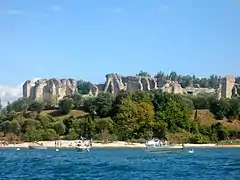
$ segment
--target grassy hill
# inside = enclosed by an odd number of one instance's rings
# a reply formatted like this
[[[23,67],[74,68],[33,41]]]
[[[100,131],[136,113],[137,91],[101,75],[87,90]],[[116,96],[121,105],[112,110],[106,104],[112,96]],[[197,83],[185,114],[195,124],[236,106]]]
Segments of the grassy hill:
[[[201,124],[210,126],[215,123],[219,122],[224,124],[228,129],[233,130],[240,130],[240,120],[236,119],[228,120],[229,119],[219,120],[215,119],[213,114],[208,110],[194,110],[191,118],[194,119],[195,114],[196,115],[198,120],[199,120]]]
[[[86,112],[79,110],[71,110],[69,114],[65,115],[61,114],[61,112],[57,110],[45,110],[41,112],[40,115],[48,116],[52,116],[52,117],[61,119],[61,120],[69,117],[72,116],[76,118],[77,117],[81,117],[87,114]]]

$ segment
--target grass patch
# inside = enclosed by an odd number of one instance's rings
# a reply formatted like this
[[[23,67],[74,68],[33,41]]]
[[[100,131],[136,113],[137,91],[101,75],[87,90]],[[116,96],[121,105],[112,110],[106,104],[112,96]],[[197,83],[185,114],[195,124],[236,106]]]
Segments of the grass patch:
[[[71,110],[69,114],[65,115],[64,115],[58,110],[45,110],[41,112],[40,115],[47,116],[45,115],[50,116],[56,118],[58,118],[62,120],[63,119],[67,118],[71,116],[75,117],[73,118],[85,116],[87,113],[83,111],[79,110]]]
[[[193,120],[196,113],[197,118],[202,125],[204,125],[211,126],[211,125],[216,123],[217,121],[215,119],[213,114],[208,110],[194,110],[192,115],[191,118],[191,120],[192,118]]]

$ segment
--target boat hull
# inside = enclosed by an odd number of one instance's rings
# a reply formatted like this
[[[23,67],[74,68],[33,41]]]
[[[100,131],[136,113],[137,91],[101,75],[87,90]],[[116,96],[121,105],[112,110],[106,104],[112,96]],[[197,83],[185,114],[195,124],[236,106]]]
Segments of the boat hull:
[[[148,152],[164,153],[173,153],[180,152],[184,149],[183,148],[182,146],[170,146],[166,147],[162,146],[163,147],[159,146],[161,147],[147,147],[144,149]]]
[[[90,150],[90,148],[86,147],[76,147],[76,151],[79,152],[89,152]]]
[[[28,145],[29,149],[47,149],[47,147],[45,146],[29,146]]]

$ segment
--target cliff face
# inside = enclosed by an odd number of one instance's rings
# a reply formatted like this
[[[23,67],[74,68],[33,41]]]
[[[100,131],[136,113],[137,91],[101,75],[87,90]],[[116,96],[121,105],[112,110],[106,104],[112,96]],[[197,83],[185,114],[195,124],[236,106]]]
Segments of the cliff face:
[[[122,90],[125,90],[130,92],[138,90],[145,90],[160,89],[164,92],[179,94],[191,94],[196,95],[200,93],[212,93],[216,91],[215,89],[203,88],[197,88],[193,87],[183,88],[182,87],[178,82],[174,81],[159,81],[159,80],[155,78],[136,76],[123,76],[116,74],[107,74],[106,76],[106,80],[104,88],[102,91],[104,92],[117,93]]]
[[[67,95],[71,95],[77,92],[77,84],[75,80],[71,79],[42,79],[38,80],[34,83],[30,81],[29,80],[24,83],[23,88],[23,97],[29,98],[31,99],[38,100],[46,102],[57,102],[65,96]]]
[[[126,91],[131,92],[138,90],[146,90],[159,89],[165,92],[179,94],[187,94],[196,95],[200,93],[214,93],[219,97],[229,98],[240,95],[240,85],[236,84],[234,76],[227,76],[223,78],[219,85],[218,89],[206,88],[199,88],[197,85],[184,88],[176,81],[160,81],[155,78],[139,76],[123,76],[116,74],[106,74],[106,80],[104,84],[97,84],[99,85],[90,84],[88,88],[89,92],[87,96],[97,96],[99,92],[107,92],[115,94],[122,90]],[[23,97],[39,100],[47,102],[57,102],[65,96],[67,95],[71,95],[77,92],[77,85],[76,80],[70,79],[40,79],[34,83],[30,81],[26,81],[23,87]]]

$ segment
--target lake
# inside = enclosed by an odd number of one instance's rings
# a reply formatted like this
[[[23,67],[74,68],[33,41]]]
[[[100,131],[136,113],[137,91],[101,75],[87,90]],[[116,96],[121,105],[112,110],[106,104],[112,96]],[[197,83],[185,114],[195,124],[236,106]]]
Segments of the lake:
[[[231,180],[240,178],[240,149],[220,148],[195,148],[195,154],[189,154],[186,149],[185,151],[179,154],[155,154],[147,153],[142,149],[113,149],[115,148],[109,149],[104,148],[94,149],[91,152],[87,153],[76,152],[75,149],[61,149],[57,152],[55,149],[41,150],[36,150],[22,149],[18,151],[14,149],[0,149],[0,179],[16,180],[37,179],[61,179],[98,180],[149,180],[158,179],[171,180],[178,179],[191,180],[195,179],[199,180],[203,179],[208,180],[212,179],[217,180]]]

